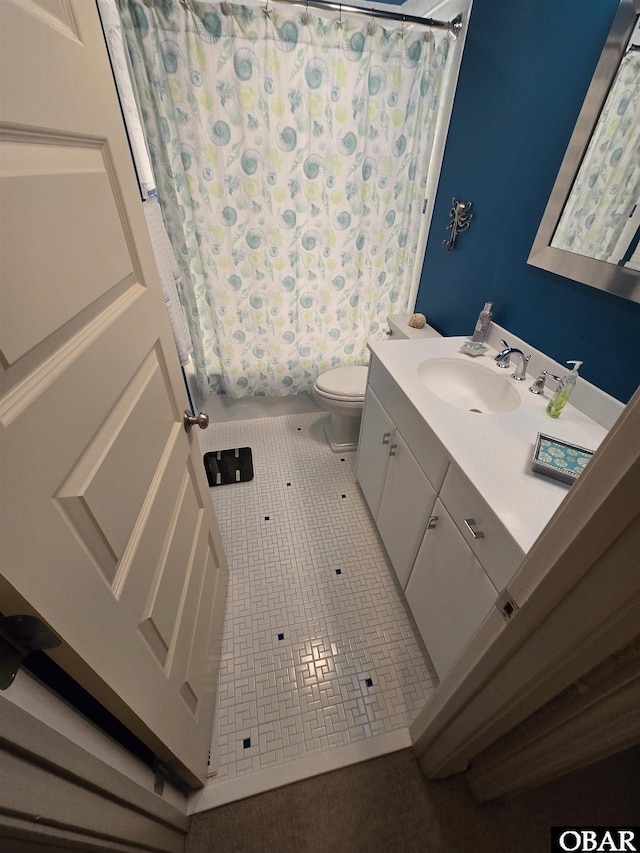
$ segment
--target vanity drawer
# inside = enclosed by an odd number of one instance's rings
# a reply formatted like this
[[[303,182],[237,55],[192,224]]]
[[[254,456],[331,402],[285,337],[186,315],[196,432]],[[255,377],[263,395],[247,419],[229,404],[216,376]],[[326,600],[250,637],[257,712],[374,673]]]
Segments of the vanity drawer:
[[[410,450],[437,493],[442,485],[449,462],[448,456],[443,446],[432,430],[378,359],[372,355],[369,371],[368,382],[386,411],[392,414],[394,424],[405,440]]]
[[[505,527],[467,478],[456,465],[451,464],[445,477],[440,496],[460,531],[498,591],[502,590],[509,582],[524,557],[524,553],[511,536]]]

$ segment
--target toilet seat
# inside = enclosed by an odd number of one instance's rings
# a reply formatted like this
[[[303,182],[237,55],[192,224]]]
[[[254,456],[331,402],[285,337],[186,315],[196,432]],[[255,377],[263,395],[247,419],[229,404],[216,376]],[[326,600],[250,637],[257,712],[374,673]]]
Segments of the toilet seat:
[[[316,379],[315,386],[316,392],[327,399],[332,400],[358,403],[363,402],[365,397],[368,368],[364,366],[346,366],[332,369],[322,374]]]

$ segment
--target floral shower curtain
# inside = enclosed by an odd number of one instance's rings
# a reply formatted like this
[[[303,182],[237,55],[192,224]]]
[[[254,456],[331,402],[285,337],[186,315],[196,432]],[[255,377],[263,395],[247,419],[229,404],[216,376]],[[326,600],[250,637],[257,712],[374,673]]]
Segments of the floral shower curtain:
[[[203,395],[225,391],[230,397],[308,392],[318,374],[335,366],[363,363],[367,339],[383,336],[387,313],[407,311],[426,183],[449,35],[408,26],[392,30],[376,25],[272,8],[162,0],[145,3],[119,0],[126,40],[166,226],[184,276],[182,296],[193,342],[198,384]]]
[[[552,241],[551,246],[605,261],[609,260],[624,227],[635,205],[640,203],[640,56],[638,52],[629,51],[624,55],[590,142]]]

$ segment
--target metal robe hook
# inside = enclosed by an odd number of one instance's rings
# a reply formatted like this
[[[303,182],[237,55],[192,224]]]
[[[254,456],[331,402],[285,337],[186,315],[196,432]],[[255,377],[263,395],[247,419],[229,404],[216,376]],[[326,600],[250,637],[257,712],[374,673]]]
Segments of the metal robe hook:
[[[450,214],[452,218],[450,223],[446,226],[447,230],[451,230],[451,235],[449,240],[443,241],[443,247],[450,252],[454,248],[458,233],[468,229],[473,216],[470,212],[473,202],[462,203],[453,198]]]

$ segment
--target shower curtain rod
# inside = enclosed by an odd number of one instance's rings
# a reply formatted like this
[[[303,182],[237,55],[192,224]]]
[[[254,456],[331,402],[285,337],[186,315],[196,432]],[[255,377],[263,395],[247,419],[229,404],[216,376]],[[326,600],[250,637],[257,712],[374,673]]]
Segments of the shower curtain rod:
[[[267,8],[270,2],[287,4],[306,8],[310,7],[327,11],[344,12],[350,14],[360,15],[405,23],[417,24],[433,28],[439,28],[448,30],[454,38],[458,37],[463,25],[462,13],[458,15],[450,21],[445,21],[411,15],[404,15],[390,10],[358,7],[346,4],[331,2],[323,2],[323,0],[267,0],[266,4]],[[192,0],[180,0],[183,6],[189,9]],[[144,0],[148,3],[155,0]]]
[[[456,39],[462,28],[462,15],[460,14],[451,21],[446,21],[410,15],[404,15],[390,10],[382,9],[367,8],[332,2],[323,2],[323,0],[268,0],[268,2],[278,2],[301,7],[312,7],[321,10],[334,11],[339,13],[344,12],[350,14],[362,15],[373,18],[378,18],[406,23],[418,24],[434,28],[443,28],[448,30]]]

